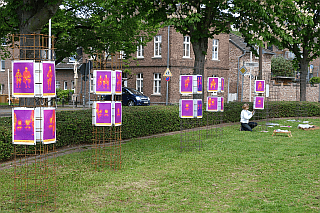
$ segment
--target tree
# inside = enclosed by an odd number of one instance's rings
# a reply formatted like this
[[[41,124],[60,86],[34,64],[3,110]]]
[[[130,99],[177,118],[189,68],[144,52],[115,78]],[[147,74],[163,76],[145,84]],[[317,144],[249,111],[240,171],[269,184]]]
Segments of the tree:
[[[67,1],[65,0],[60,8],[52,19],[52,31],[56,38],[55,46],[56,50],[56,63],[60,62],[65,58],[75,53],[78,47],[82,47],[85,52],[90,54],[101,53],[115,53],[123,50],[128,56],[137,50],[137,45],[144,45],[151,40],[157,29],[158,25],[152,26],[145,22],[145,12],[136,13],[134,2],[125,0],[116,1],[108,0],[110,1],[101,0],[89,1],[77,0]],[[47,25],[42,32],[46,33],[49,30]],[[141,41],[140,37],[144,37]]]
[[[320,32],[318,29],[320,25],[320,2],[316,1],[304,1],[300,0],[296,1],[291,0],[281,1],[283,0],[264,1],[246,0],[248,1],[235,0],[235,5],[240,16],[237,19],[236,26],[243,35],[248,43],[253,44],[262,44],[263,41],[268,41],[282,49],[287,48],[296,55],[293,61],[296,67],[300,64],[301,68],[300,73],[300,101],[306,101],[306,77],[308,73],[308,65],[310,61],[319,57],[320,55],[320,39],[319,41]]]
[[[149,13],[149,17],[152,17],[152,20],[161,21],[166,25],[173,25],[177,31],[185,36],[189,34],[195,57],[193,74],[197,74],[204,75],[204,71],[205,57],[207,53],[208,45],[208,39],[213,37],[221,33],[228,33],[232,17],[231,13],[227,12],[230,7],[229,1],[221,0],[214,1],[208,0],[192,0],[180,1],[163,0],[159,1],[153,1],[153,9]],[[204,98],[203,94],[193,96],[196,98]]]
[[[48,33],[48,21],[52,17],[52,31],[56,38],[55,42],[56,54],[56,63],[60,62],[63,58],[68,57],[76,52],[77,47],[82,47],[88,53],[106,52],[113,53],[121,50],[125,51],[127,55],[135,51],[138,44],[144,44],[151,39],[152,32],[156,31],[154,27],[143,21],[146,14],[143,11],[138,13],[136,9],[136,3],[128,0],[120,0],[116,1],[112,0],[104,1],[106,0],[5,0],[0,10],[0,18],[2,21],[0,24],[0,38],[4,38],[11,33],[29,34],[30,33]],[[140,35],[145,38],[141,42]],[[28,44],[19,44],[23,46],[28,46]]]
[[[281,56],[276,56],[278,57],[272,57],[271,60],[271,70],[272,76],[284,76],[293,77],[294,75],[294,68],[291,60],[285,59],[285,58]]]

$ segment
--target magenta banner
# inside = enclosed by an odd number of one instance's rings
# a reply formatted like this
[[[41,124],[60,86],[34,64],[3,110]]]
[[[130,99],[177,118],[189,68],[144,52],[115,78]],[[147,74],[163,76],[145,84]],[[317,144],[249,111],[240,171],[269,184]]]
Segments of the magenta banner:
[[[48,97],[52,96],[52,97],[56,96],[56,92],[55,81],[56,81],[55,76],[55,63],[53,62],[44,62],[42,63],[43,75],[43,96]]]
[[[30,145],[35,145],[36,143],[35,132],[35,128],[34,109],[22,108],[16,108],[12,110],[13,115],[12,130],[13,134],[12,135],[13,140],[13,144]]]
[[[110,102],[95,102],[95,118],[94,116],[95,122],[93,123],[97,126],[111,126],[112,124],[112,103]]]
[[[181,75],[180,78],[180,94],[192,94],[193,92],[193,76],[191,75]]]
[[[224,97],[220,97],[220,107],[219,111],[223,112],[224,110]]]
[[[96,74],[95,72],[96,78],[96,83],[95,81],[96,86],[95,91],[96,89],[96,94],[111,94],[112,92],[112,71],[110,70],[95,70]]]
[[[115,111],[114,115],[115,113],[114,118],[115,118],[114,125],[116,126],[120,126],[122,123],[122,103],[120,102],[115,102]]]
[[[197,93],[202,93],[203,91],[202,80],[202,76],[201,75],[197,75]]]
[[[115,71],[116,75],[116,79],[115,90],[115,94],[117,94],[121,95],[122,93],[122,71],[117,70]]]
[[[55,143],[56,141],[56,122],[55,109],[44,109],[43,112],[43,143],[46,144]]]
[[[221,78],[221,92],[224,92],[224,78]]]
[[[193,100],[194,99],[181,99],[180,102],[180,117],[183,118],[192,118],[194,117]]]
[[[12,64],[13,69],[12,76],[13,81],[12,85],[13,89],[13,96],[16,97],[33,97],[34,95],[34,62],[32,61],[13,61]]]
[[[202,104],[202,99],[197,99],[197,118],[202,118],[203,117]]]
[[[256,96],[255,98],[254,96],[254,109],[264,109],[264,97],[260,96]]]
[[[208,80],[207,91],[210,92],[218,92],[219,84],[219,78],[217,77],[209,77]]]
[[[211,111],[214,112],[218,111],[218,97],[214,97],[211,96],[207,97],[207,111]]]
[[[258,93],[264,93],[265,91],[265,81],[263,80],[256,80],[255,83],[255,92]]]

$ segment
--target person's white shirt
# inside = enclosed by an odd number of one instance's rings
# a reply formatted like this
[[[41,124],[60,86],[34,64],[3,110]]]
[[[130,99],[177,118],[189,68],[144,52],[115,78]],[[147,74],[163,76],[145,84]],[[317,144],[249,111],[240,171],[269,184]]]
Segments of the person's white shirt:
[[[242,110],[241,112],[241,116],[240,123],[249,123],[249,119],[254,115],[254,112],[251,112],[247,110]]]

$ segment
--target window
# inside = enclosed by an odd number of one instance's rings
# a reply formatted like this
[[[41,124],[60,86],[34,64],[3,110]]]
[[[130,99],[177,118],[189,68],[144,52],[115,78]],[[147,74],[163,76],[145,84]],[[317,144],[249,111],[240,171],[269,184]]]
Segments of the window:
[[[56,81],[56,89],[60,89],[60,81]]]
[[[3,60],[1,60],[1,70],[0,71],[5,71],[5,61]]]
[[[3,46],[7,46],[7,39],[6,38],[2,38],[1,41],[1,45]]]
[[[0,94],[3,94],[4,90],[4,84],[0,84]]]
[[[139,73],[138,75],[137,73],[136,86],[136,90],[137,90],[142,93],[143,93],[143,73]]]
[[[155,36],[154,39],[154,57],[161,57],[161,44],[162,38],[159,34],[159,36]]]
[[[154,76],[153,92],[155,94],[161,94],[161,74],[159,73],[155,73]]]
[[[119,55],[119,59],[125,59],[126,57],[126,53],[124,51],[120,51]]]
[[[75,88],[75,82],[73,81],[71,81],[71,88],[74,92]]]
[[[64,90],[67,90],[67,81],[64,81]]]
[[[128,77],[127,79],[127,74],[128,73],[124,72],[122,74],[122,85],[123,87],[127,87],[127,83]]]
[[[218,47],[219,41],[217,39],[213,39],[212,54],[212,60],[218,60]]]
[[[137,58],[144,58],[144,49],[143,45],[138,45],[137,48]],[[142,36],[140,39],[141,43],[143,40]]]
[[[190,37],[188,36],[184,36],[183,45],[183,58],[190,58]]]

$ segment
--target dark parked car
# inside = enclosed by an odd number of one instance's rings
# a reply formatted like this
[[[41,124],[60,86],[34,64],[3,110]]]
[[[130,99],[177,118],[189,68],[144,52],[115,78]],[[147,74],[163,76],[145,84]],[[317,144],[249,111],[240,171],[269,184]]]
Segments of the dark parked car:
[[[123,87],[122,90],[122,104],[124,105],[133,106],[137,105],[138,106],[149,106],[150,104],[150,98],[144,95],[140,92],[134,89],[126,87]]]
[[[150,104],[150,98],[144,95],[140,92],[134,89],[126,87],[123,87],[122,90],[122,103],[123,105],[134,106],[149,106]],[[111,95],[103,95],[101,96],[102,100],[106,100],[110,101],[111,99]]]

